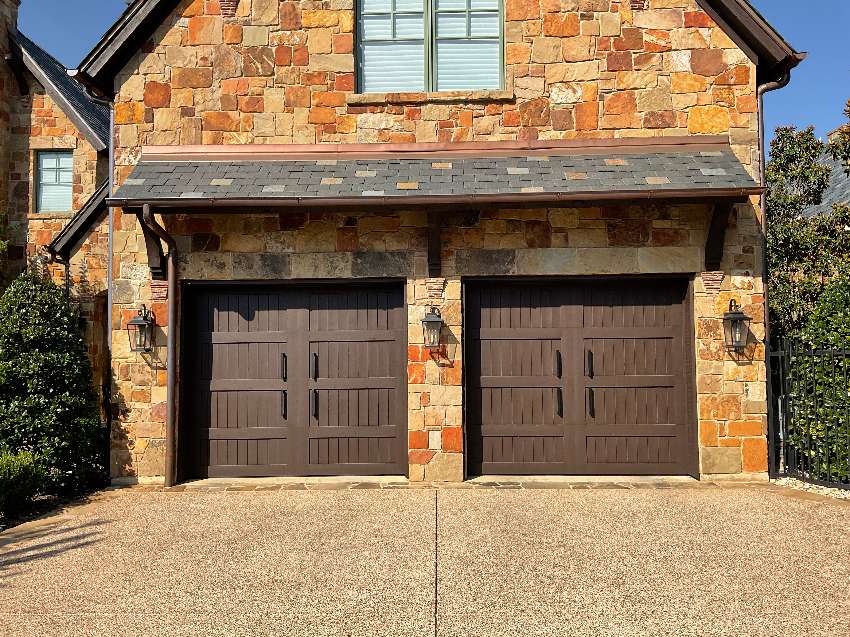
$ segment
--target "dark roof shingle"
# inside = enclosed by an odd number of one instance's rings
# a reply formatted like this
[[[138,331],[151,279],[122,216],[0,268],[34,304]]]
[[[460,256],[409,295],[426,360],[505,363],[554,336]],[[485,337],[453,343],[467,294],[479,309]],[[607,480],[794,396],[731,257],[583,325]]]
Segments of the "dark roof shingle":
[[[471,157],[467,156],[378,158],[374,159],[316,159],[245,161],[140,161],[110,202],[114,204],[178,204],[182,200],[207,200],[221,203],[260,200],[290,201],[309,206],[312,201],[378,202],[393,203],[413,199],[434,201],[468,198],[494,202],[538,198],[565,199],[638,198],[652,196],[678,198],[707,196],[725,191],[743,196],[759,192],[758,186],[730,149],[709,151],[699,150],[619,154],[581,154],[580,150],[568,154]]]
[[[66,67],[27,37],[19,32],[9,36],[17,47],[22,62],[43,86],[48,93],[99,152],[109,147],[110,129],[109,107],[91,98],[81,84],[68,75]]]

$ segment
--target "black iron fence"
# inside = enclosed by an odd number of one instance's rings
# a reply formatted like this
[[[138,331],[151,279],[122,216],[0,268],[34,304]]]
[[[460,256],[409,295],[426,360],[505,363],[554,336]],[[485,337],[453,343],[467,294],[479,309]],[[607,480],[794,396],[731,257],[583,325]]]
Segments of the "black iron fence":
[[[775,475],[784,475],[823,485],[850,489],[850,350],[820,348],[786,340],[771,352],[771,398],[770,411],[772,444],[771,469]]]

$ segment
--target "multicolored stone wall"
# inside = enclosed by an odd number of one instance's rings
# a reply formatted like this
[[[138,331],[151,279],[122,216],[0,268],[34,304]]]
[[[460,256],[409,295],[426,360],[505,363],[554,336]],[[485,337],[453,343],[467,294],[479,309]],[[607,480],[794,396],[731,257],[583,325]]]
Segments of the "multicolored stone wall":
[[[712,134],[727,135],[738,157],[755,176],[758,171],[758,128],[755,66],[693,0],[649,0],[647,10],[631,10],[631,3],[608,0],[505,0],[505,90],[423,94],[357,94],[355,77],[355,16],[353,0],[240,0],[233,16],[224,16],[217,0],[184,0],[116,79],[116,180],[127,178],[144,145],[445,142],[544,139],[651,137]],[[427,278],[425,211],[349,215],[328,211],[286,215],[169,217],[169,228],[180,236],[182,277],[218,280],[405,276],[408,282],[410,475],[413,480],[460,480],[463,474],[462,443],[461,276],[480,274],[576,275],[581,274],[695,273],[695,327],[702,472],[708,474],[762,473],[766,467],[763,347],[754,344],[742,360],[734,360],[724,349],[719,320],[732,294],[754,315],[753,333],[763,333],[758,201],[737,207],[720,273],[702,273],[709,208],[697,206],[458,211],[451,229],[444,230],[443,279]],[[113,437],[113,475],[157,478],[164,470],[165,373],[129,353],[123,327],[141,303],[154,307],[164,343],[165,299],[160,284],[151,284],[143,242],[136,218],[118,213],[115,233],[113,359],[118,422]],[[422,349],[420,319],[429,305],[438,305],[448,321],[446,355],[434,359]]]
[[[694,134],[729,134],[738,156],[747,164],[757,160],[756,73],[751,61],[693,0],[650,0],[648,10],[631,10],[631,3],[612,0],[505,0],[505,90],[424,94],[357,94],[354,51],[355,23],[353,0],[240,0],[235,17],[222,16],[219,0],[184,0],[116,81],[119,177],[127,175],[142,145],[284,143],[458,142],[475,140],[600,138]]]
[[[408,413],[410,477],[414,480],[459,480],[463,479],[461,275],[558,275],[700,273],[711,211],[708,205],[646,205],[607,207],[465,210],[449,213],[442,231],[444,278],[427,277],[427,223],[424,211],[389,211],[381,214],[326,212],[244,215],[180,215],[163,220],[179,242],[181,278],[188,280],[341,279],[377,277],[406,277],[409,308],[408,353]],[[750,273],[757,270],[757,254],[751,248],[759,230],[752,205],[739,205],[729,231],[721,289],[707,289],[700,274],[696,274],[694,310],[702,466],[705,474],[758,473],[766,467],[763,346],[754,343],[740,360],[732,360],[725,351],[720,317],[733,296],[753,317],[753,334],[763,336],[761,282]],[[162,333],[156,342],[164,344],[167,325],[166,307],[159,284],[151,286],[135,217],[118,214],[115,236],[117,272],[113,345],[120,413],[112,448],[116,475],[161,476],[165,412],[165,373],[130,351],[126,333],[121,329],[134,314],[140,300],[150,300]],[[443,350],[434,356],[423,347],[422,318],[431,305],[439,308],[446,323]],[[165,360],[164,348],[152,358]]]
[[[7,226],[10,204],[9,179],[12,111],[13,97],[18,90],[15,78],[9,65],[4,62],[0,64],[0,240],[8,239],[8,231]],[[0,60],[9,52],[8,31],[17,24],[19,0],[0,0]],[[0,254],[0,283],[10,274],[6,270],[7,255]]]

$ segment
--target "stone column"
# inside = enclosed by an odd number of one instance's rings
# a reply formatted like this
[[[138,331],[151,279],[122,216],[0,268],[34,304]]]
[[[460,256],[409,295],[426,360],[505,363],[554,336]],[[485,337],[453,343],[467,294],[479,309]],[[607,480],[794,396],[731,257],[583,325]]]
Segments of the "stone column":
[[[410,481],[458,482],[464,479],[462,416],[462,345],[461,322],[461,284],[459,278],[447,279],[438,278],[413,281],[408,284],[409,332],[408,366],[409,408],[409,462]],[[444,321],[440,351],[430,351],[423,346],[422,320],[430,307],[439,308]]]
[[[10,191],[11,155],[10,151],[11,143],[11,121],[15,97],[18,91],[15,78],[8,64],[2,59],[9,51],[9,33],[16,31],[19,5],[19,0],[0,0],[0,238],[7,238],[7,225],[10,208]],[[1,269],[0,274],[5,274]],[[2,258],[1,263],[6,260]]]

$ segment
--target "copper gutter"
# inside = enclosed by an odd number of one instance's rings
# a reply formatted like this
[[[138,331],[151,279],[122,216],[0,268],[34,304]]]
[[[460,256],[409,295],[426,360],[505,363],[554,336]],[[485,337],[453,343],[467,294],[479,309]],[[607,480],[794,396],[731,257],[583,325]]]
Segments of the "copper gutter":
[[[177,162],[200,161],[260,161],[350,159],[387,159],[453,157],[464,158],[505,156],[645,154],[671,152],[730,150],[729,139],[723,136],[679,136],[650,139],[636,138],[562,140],[516,140],[488,142],[391,144],[280,144],[156,146],[145,146],[142,150],[142,160]]]
[[[592,201],[596,202],[609,201],[732,199],[744,201],[750,196],[762,194],[764,188],[754,186],[741,188],[722,188],[616,191],[610,192],[600,191],[568,193],[517,193],[480,195],[472,194],[457,195],[409,196],[401,195],[393,196],[329,197],[241,198],[225,199],[209,197],[185,198],[163,198],[152,201],[158,208],[174,208],[177,213],[190,209],[205,208],[254,208],[253,213],[259,207],[275,208],[349,206],[380,206],[453,205],[554,203],[563,202]],[[107,201],[109,206],[132,208],[145,205],[151,199],[139,200],[120,198],[112,198]]]
[[[166,447],[165,486],[170,487],[176,485],[177,473],[176,384],[177,380],[176,359],[177,311],[177,249],[175,239],[156,221],[150,204],[145,204],[139,217],[140,221],[162,240],[169,247],[167,256],[168,268],[167,274],[168,288],[167,310],[168,315],[167,352],[166,368],[167,372],[167,384],[166,403],[167,407],[166,424]]]

